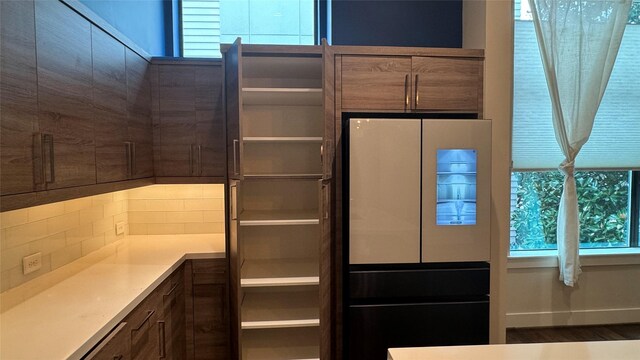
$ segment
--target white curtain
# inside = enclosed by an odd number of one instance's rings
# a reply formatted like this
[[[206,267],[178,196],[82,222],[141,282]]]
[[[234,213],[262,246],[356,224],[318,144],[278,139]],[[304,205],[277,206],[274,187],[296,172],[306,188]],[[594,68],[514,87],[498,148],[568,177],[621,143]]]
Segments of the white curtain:
[[[574,161],[580,150],[590,136],[595,116],[609,79],[625,28],[632,0],[529,0],[552,105],[552,118],[556,139],[565,157],[558,169],[564,174],[564,186],[558,212],[557,227],[557,237],[560,278],[567,286],[574,286],[581,272],[578,253],[579,245],[579,225],[576,186],[574,175]]]

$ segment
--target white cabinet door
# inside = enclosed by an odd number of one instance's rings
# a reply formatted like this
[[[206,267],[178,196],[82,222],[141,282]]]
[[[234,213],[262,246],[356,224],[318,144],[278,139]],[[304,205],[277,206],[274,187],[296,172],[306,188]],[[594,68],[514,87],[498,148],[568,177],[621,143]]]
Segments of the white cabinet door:
[[[350,264],[399,263],[420,263],[420,218],[421,158],[421,121],[417,119],[349,119],[349,126],[349,252]]]
[[[459,120],[453,119],[441,120],[423,119],[422,169],[422,262],[488,261],[490,257],[491,141],[491,120]]]

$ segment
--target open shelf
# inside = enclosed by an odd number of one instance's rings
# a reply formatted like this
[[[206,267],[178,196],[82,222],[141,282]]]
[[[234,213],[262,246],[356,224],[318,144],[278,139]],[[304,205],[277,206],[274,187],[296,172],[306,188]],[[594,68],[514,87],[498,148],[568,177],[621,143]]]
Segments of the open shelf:
[[[242,329],[257,329],[319,326],[319,304],[317,286],[314,291],[281,291],[265,293],[266,292],[246,292],[242,304]]]
[[[242,265],[241,274],[241,287],[286,286],[319,285],[319,265],[317,259],[246,259]]]
[[[310,210],[246,210],[241,213],[240,218],[240,226],[261,226],[284,225],[312,225],[319,224],[319,215],[317,210],[312,209]]]
[[[242,88],[243,104],[248,105],[322,105],[322,97],[323,93],[321,88],[246,88]]]
[[[242,345],[242,356],[243,360],[251,360],[255,359],[264,360],[303,360],[319,359],[319,330],[316,326],[315,328],[275,329],[247,330],[243,330]]]

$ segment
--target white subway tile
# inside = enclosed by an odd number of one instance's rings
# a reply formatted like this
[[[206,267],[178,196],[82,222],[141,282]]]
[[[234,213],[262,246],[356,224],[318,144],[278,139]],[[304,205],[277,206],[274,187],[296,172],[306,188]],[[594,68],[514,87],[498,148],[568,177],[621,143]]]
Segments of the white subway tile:
[[[104,210],[103,206],[97,206],[93,207],[79,211],[79,221],[81,225],[93,223],[94,222],[104,218]]]
[[[202,185],[192,184],[187,184],[185,185],[165,185],[168,198],[175,199],[195,199],[202,198],[203,191]]]
[[[33,222],[9,228],[7,230],[4,240],[6,248],[11,248],[48,236],[47,227],[47,220],[41,220],[39,221]]]
[[[47,230],[48,234],[54,234],[74,228],[80,226],[79,216],[79,212],[70,213],[54,217],[47,219]]]
[[[28,217],[30,223],[36,221],[50,218],[64,214],[64,202],[56,202],[58,203],[47,204],[28,208]]]
[[[113,193],[113,201],[126,201],[128,198],[128,191],[124,190],[125,191],[118,191]]]
[[[150,199],[146,201],[147,211],[182,211],[184,208],[184,200],[178,199]]]
[[[204,184],[206,185],[202,185],[203,189],[203,198],[213,198],[224,199],[224,185],[220,184]]]
[[[224,211],[220,210],[217,210],[213,211],[204,211],[203,214],[203,221],[206,222],[224,222]]]
[[[93,224],[85,224],[75,228],[66,231],[66,244],[69,245],[76,244],[84,240],[90,239],[93,235]]]
[[[82,250],[81,249],[82,256],[85,256],[90,253],[99,249],[105,245],[105,236],[103,233],[102,235],[96,236],[90,239],[81,242]]]
[[[51,271],[51,258],[49,254],[42,256],[42,267],[38,270],[34,272],[24,275],[22,266],[10,269],[9,272],[9,282],[11,287],[15,287],[20,285],[37,277],[43,274]]]
[[[148,224],[147,231],[149,235],[172,234],[184,234],[184,224]]]
[[[93,235],[95,236],[104,235],[105,232],[114,232],[115,234],[115,227],[113,219],[113,217],[107,217],[105,218],[97,221],[93,223]]]
[[[89,208],[92,206],[92,202],[90,197],[85,197],[81,198],[70,200],[64,202],[64,209],[65,213],[68,213],[78,211]]]
[[[148,224],[139,223],[141,224],[134,223],[130,223],[128,224],[129,230],[129,234],[132,235],[146,235],[148,234],[147,227],[148,229]]]
[[[49,254],[56,251],[60,250],[66,246],[66,237],[64,232],[62,232],[28,243],[29,247],[30,253],[34,253],[41,252],[44,254]]]
[[[143,199],[129,199],[128,202],[128,207],[129,211],[147,211],[147,200]]]
[[[52,270],[56,269],[73,261],[81,257],[82,255],[82,248],[81,243],[77,243],[66,247],[62,249],[51,254],[51,266]]]
[[[113,216],[117,214],[119,214],[123,212],[123,205],[124,201],[116,201],[118,202],[114,202],[108,203],[103,205],[104,209],[104,216],[107,217]]]
[[[113,202],[113,193],[105,193],[107,194],[102,194],[93,196],[91,197],[92,205],[92,206],[96,206],[103,205],[107,203]]]
[[[28,221],[28,209],[21,209],[19,210],[9,211],[0,213],[0,228],[3,229],[27,223]]]
[[[180,211],[178,212],[166,212],[166,223],[192,223],[203,222],[203,211]]]
[[[204,234],[221,233],[220,228],[218,223],[186,223],[184,230],[186,234]]]
[[[220,205],[220,199],[188,199],[184,201],[184,209],[188,211],[199,210],[219,210],[223,208]]]
[[[28,243],[20,246],[4,250],[0,254],[1,267],[0,270],[2,271],[6,271],[14,267],[22,266],[22,259],[26,256],[31,254]]]
[[[139,223],[160,224],[166,222],[166,212],[131,212],[129,215],[129,223]]]

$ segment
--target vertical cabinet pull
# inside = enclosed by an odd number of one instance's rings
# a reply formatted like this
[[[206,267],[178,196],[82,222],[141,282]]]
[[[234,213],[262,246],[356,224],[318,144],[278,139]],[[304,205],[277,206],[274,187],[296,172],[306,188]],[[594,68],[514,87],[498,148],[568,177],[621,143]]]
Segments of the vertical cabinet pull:
[[[159,341],[159,357],[162,358],[166,358],[166,338],[165,321],[158,321]]]
[[[45,161],[44,159],[45,155],[43,141],[43,134],[39,133],[34,133],[33,138],[33,151],[32,153],[34,169],[34,185],[41,185],[45,184],[44,176],[45,170]]]
[[[230,210],[231,220],[237,220],[237,185],[232,185],[230,188],[231,193],[230,200]]]
[[[131,142],[124,142],[125,146],[126,153],[127,169],[127,178],[131,178],[132,176],[132,149]]]
[[[239,150],[239,141],[238,139],[234,139],[233,142],[233,163],[234,175],[239,175],[239,171],[238,170],[239,166],[238,165],[238,159],[239,155],[238,152],[240,151],[236,151],[237,147]]]
[[[324,185],[322,187],[324,203],[323,201],[323,215],[325,220],[329,219],[330,198],[330,194],[328,190],[328,186]]]
[[[409,74],[406,74],[405,77],[405,103],[404,109],[406,112],[409,107],[409,92],[408,88],[409,82]]]
[[[136,144],[137,143],[133,142],[131,144],[132,151],[131,149],[131,177],[134,177],[136,173]]]
[[[43,156],[43,161],[44,171],[43,169],[45,183],[51,183],[55,182],[55,161],[54,150],[53,135],[49,134],[42,134]]]
[[[415,77],[415,85],[414,83],[415,90],[414,105],[415,103],[414,109],[417,109],[419,104],[419,92],[418,88],[419,74],[416,74]]]
[[[202,147],[201,145],[197,145],[198,159],[197,157],[198,169],[198,175],[202,176]]]
[[[189,145],[189,174],[192,175],[194,174],[194,159],[193,148],[193,144]]]

